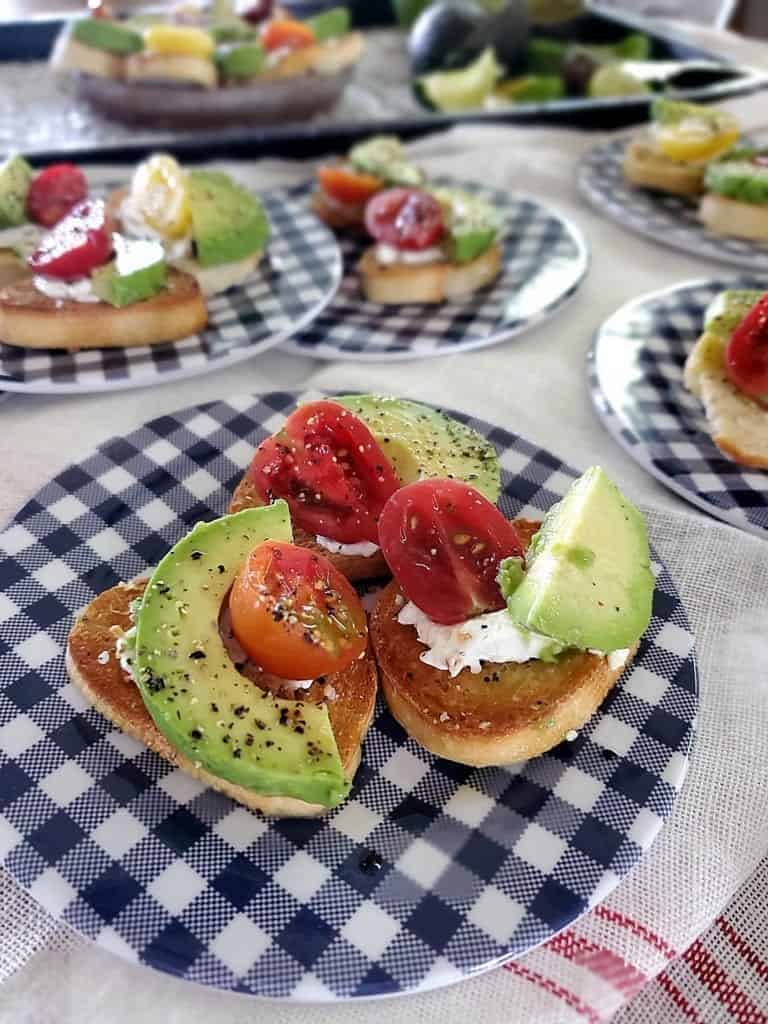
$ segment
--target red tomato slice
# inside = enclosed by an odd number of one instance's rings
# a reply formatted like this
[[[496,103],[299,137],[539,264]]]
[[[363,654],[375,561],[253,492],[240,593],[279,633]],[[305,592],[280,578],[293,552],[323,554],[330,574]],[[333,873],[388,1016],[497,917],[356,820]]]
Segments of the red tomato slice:
[[[267,51],[274,51],[283,49],[292,50],[303,48],[315,42],[314,32],[307,24],[290,18],[270,20],[261,28],[260,35],[262,44]]]
[[[768,402],[768,293],[761,298],[744,318],[734,332],[727,347],[725,357],[725,366],[728,377],[737,389],[746,394],[761,401]]]
[[[268,541],[254,548],[233,584],[229,600],[233,631],[241,646],[260,667],[285,679],[311,679],[343,669],[362,654],[367,644],[367,625],[365,612],[351,584],[327,559],[307,549],[281,542]]]
[[[417,189],[393,188],[379,192],[368,204],[365,213],[365,223],[368,231],[375,240],[403,250],[421,250],[431,247],[440,241],[445,229],[442,210],[439,203],[431,194]]]
[[[317,401],[302,406],[289,416],[282,430],[260,444],[255,454],[250,472],[265,499],[284,498],[288,503],[294,523],[310,533],[327,537],[341,543],[367,541],[378,543],[378,518],[386,501],[399,485],[396,475],[378,443],[364,423],[343,407],[331,401]]]
[[[27,260],[32,270],[43,275],[66,279],[71,279],[86,276],[96,267],[104,264],[109,260],[112,250],[111,236],[106,219],[104,202],[100,200],[86,200],[78,205],[48,233],[42,237],[37,248]]]
[[[340,202],[352,205],[363,205],[384,186],[381,180],[372,175],[357,172],[347,166],[320,166],[318,173],[318,177],[321,188],[330,197]]]
[[[26,213],[31,220],[45,227],[51,227],[68,214],[76,204],[86,198],[88,191],[87,180],[82,170],[74,165],[67,163],[52,164],[38,173],[31,182],[26,201]]]
[[[505,603],[496,580],[500,561],[507,556],[523,556],[523,546],[513,525],[481,494],[469,485],[453,480],[421,480],[402,487],[387,502],[379,521],[379,544],[390,568],[407,598],[437,623],[452,625],[484,612],[502,608]]]

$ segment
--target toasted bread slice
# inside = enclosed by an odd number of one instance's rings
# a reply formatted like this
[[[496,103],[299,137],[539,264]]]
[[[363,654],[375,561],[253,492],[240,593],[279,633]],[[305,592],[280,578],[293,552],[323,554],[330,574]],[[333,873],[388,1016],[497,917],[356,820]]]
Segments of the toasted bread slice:
[[[687,358],[684,373],[685,386],[702,400],[714,443],[730,458],[743,465],[768,469],[768,409],[738,390],[727,377],[721,365],[712,359],[711,348],[706,334],[700,338]]]
[[[446,260],[425,264],[402,264],[381,265],[376,259],[376,246],[369,247],[363,255],[358,265],[366,298],[372,302],[389,305],[440,303],[445,300],[466,297],[492,282],[500,273],[502,250],[498,241],[474,260],[466,263],[453,263]]]
[[[351,582],[378,578],[389,575],[389,569],[381,551],[369,557],[333,553],[316,542],[315,537],[298,527],[294,526],[294,543],[324,556]],[[232,497],[228,511],[233,514],[246,508],[262,506],[266,503],[246,470]]]
[[[358,204],[346,203],[341,202],[331,197],[321,188],[317,186],[312,194],[311,201],[312,211],[328,226],[335,230],[354,229],[360,229],[364,226],[365,203]]]
[[[361,58],[364,47],[362,34],[358,32],[350,32],[340,37],[320,42],[288,52],[272,67],[258,74],[251,81],[256,83],[260,80],[268,80],[295,77],[312,72],[318,74],[334,75],[355,63]]]
[[[140,52],[126,57],[124,67],[124,77],[127,82],[141,83],[145,82],[185,86],[196,85],[206,89],[214,89],[218,83],[216,67],[211,60],[198,56],[183,54],[161,54],[149,52]]]
[[[18,255],[14,250],[6,248],[0,248],[0,289],[17,281],[31,276],[30,272],[25,262]]]
[[[124,58],[120,56],[82,43],[67,32],[60,34],[50,58],[51,67],[57,72],[76,71],[103,78],[119,79],[123,78]]]
[[[89,348],[126,347],[157,344],[187,337],[204,328],[207,322],[207,309],[195,279],[187,274],[171,269],[164,289],[150,299],[119,308],[101,302],[91,303],[52,299],[36,290],[32,278],[22,279],[0,290],[0,340],[9,344],[30,348],[58,348],[75,350]]]
[[[763,205],[743,202],[719,195],[710,193],[702,197],[699,209],[699,219],[711,231],[717,234],[755,241],[768,242],[768,205]]]
[[[268,815],[286,817],[311,817],[327,812],[329,808],[288,797],[266,796],[214,776],[196,766],[176,749],[156,727],[133,680],[121,667],[114,654],[116,633],[130,628],[129,605],[144,592],[146,579],[116,586],[102,593],[81,613],[70,634],[67,650],[67,667],[72,680],[101,713],[126,733],[195,778],[250,808]],[[360,762],[361,747],[374,713],[378,675],[371,655],[356,661],[344,671],[330,675],[301,693],[301,700],[317,703],[327,700],[328,711],[344,770],[352,779]],[[296,699],[296,692],[282,689],[283,681],[262,673],[259,685],[283,698]],[[104,651],[110,656],[104,665],[100,662]]]
[[[633,185],[691,198],[695,198],[703,192],[704,186],[705,165],[681,162],[671,159],[658,151],[652,143],[642,138],[634,138],[626,147],[623,160],[623,171],[625,179]]]
[[[456,762],[478,767],[511,764],[540,755],[561,742],[571,730],[578,730],[598,708],[625,668],[611,669],[605,657],[583,652],[565,653],[554,662],[531,661],[526,663],[488,664],[484,672],[472,673],[468,668],[452,678],[449,673],[424,664],[419,658],[424,649],[413,627],[399,624],[397,618],[405,600],[397,582],[393,581],[381,592],[370,621],[371,638],[379,670],[380,683],[391,713],[415,740],[434,754]],[[529,538],[540,524],[518,521],[521,535]]]

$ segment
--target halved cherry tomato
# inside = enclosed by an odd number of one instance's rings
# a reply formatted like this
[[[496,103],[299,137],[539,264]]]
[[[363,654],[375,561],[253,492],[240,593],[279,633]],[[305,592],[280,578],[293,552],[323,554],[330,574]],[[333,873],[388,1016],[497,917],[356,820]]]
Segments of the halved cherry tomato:
[[[403,188],[393,188],[380,192],[368,203],[365,213],[366,228],[375,240],[403,250],[421,250],[433,246],[442,238],[445,228],[442,209],[436,198],[428,193],[417,189]]]
[[[362,420],[332,401],[316,401],[302,406],[289,416],[280,432],[259,444],[251,466],[250,474],[266,499],[283,498],[288,502],[293,522],[310,533],[327,537],[341,543],[378,542],[378,518],[386,501],[399,485],[396,475],[378,443]]]
[[[264,24],[260,32],[261,43],[267,51],[274,51],[284,49],[293,50],[302,48],[315,43],[315,35],[311,28],[305,23],[289,18],[274,19]]]
[[[750,396],[768,403],[768,292],[755,305],[743,319],[732,335],[725,352],[725,366],[728,377],[737,389]]]
[[[88,191],[87,179],[81,169],[70,163],[58,163],[41,170],[31,181],[26,201],[26,211],[29,219],[45,227],[52,227],[65,216],[79,202],[86,198]]]
[[[87,200],[80,203],[49,232],[42,237],[36,249],[28,259],[28,264],[33,271],[43,275],[66,279],[73,279],[88,275],[95,267],[103,265],[109,260],[112,250],[111,234],[107,225],[104,202],[100,200]]]
[[[367,626],[365,612],[352,586],[328,559],[304,548],[281,542],[267,541],[254,548],[233,584],[229,600],[233,631],[241,646],[260,667],[285,679],[311,679],[343,669],[362,654],[367,645]]]
[[[334,166],[329,165],[318,168],[318,179],[323,191],[332,198],[340,202],[355,205],[365,204],[375,193],[382,189],[383,185],[381,180],[372,175],[358,172],[349,167],[341,165]]]
[[[509,556],[523,556],[523,546],[514,526],[482,495],[469,485],[453,480],[421,480],[402,487],[387,502],[379,521],[379,544],[390,568],[407,598],[437,623],[452,625],[484,612],[502,608],[505,603],[496,580],[500,561]]]

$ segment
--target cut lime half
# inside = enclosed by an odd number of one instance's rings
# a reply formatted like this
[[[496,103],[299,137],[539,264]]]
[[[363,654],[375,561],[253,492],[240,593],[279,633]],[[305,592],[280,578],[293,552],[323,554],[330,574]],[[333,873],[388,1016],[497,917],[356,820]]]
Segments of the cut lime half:
[[[493,48],[489,47],[471,64],[460,70],[435,72],[422,76],[418,82],[426,98],[441,112],[452,112],[470,110],[482,107],[483,103],[503,74],[503,70],[496,58]]]

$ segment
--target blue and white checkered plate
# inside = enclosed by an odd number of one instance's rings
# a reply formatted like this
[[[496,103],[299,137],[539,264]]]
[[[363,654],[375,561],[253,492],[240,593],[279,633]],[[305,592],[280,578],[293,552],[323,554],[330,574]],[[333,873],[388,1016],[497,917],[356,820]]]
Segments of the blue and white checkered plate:
[[[667,817],[686,775],[697,703],[694,639],[674,583],[658,563],[653,618],[634,664],[577,738],[522,766],[478,770],[437,759],[415,744],[380,705],[369,735],[350,799],[322,820],[267,821],[200,785],[112,727],[67,680],[63,652],[74,613],[105,588],[146,571],[194,522],[221,514],[258,441],[276,429],[303,394],[273,393],[236,397],[160,417],[64,470],[23,507],[0,538],[0,855],[13,876],[49,911],[122,957],[207,985],[296,1001],[331,1001],[429,990],[497,966],[546,940],[607,895],[643,856]],[[506,514],[539,517],[568,487],[575,472],[553,455],[500,427],[470,419],[500,450],[504,488],[501,505]]]
[[[768,245],[714,234],[705,228],[697,218],[697,203],[684,198],[635,187],[624,179],[622,168],[623,153],[630,136],[625,134],[591,148],[582,159],[578,173],[578,182],[581,193],[598,210],[623,226],[656,242],[688,253],[693,256],[727,264],[753,272],[768,271]]]
[[[207,300],[210,322],[203,332],[171,343],[127,348],[99,348],[76,351],[25,349],[0,343],[0,389],[32,393],[72,393],[101,392],[148,386],[198,375],[251,358],[281,342],[311,322],[335,294],[342,276],[342,256],[332,232],[308,210],[305,187],[262,193],[261,197],[272,226],[272,237],[257,270],[243,284]],[[123,185],[118,181],[93,190],[97,194]]]
[[[683,386],[684,362],[702,331],[706,308],[721,291],[732,288],[765,290],[768,278],[742,277],[689,281],[641,297],[621,307],[598,330],[588,358],[589,385],[594,406],[607,429],[640,465],[673,491],[710,514],[743,529],[765,537],[768,530],[768,472],[743,466],[723,454],[712,441],[702,403]]]
[[[416,359],[441,356],[496,344],[509,340],[555,314],[577,290],[589,269],[589,246],[578,228],[557,211],[543,204],[539,199],[442,177],[434,183],[464,190],[488,200],[505,220],[501,274],[491,285],[464,299],[435,304],[381,305],[365,300],[356,264],[372,242],[361,234],[345,234],[341,240],[345,268],[343,282],[335,297],[306,330],[296,333],[282,349],[314,358],[377,361]]]

